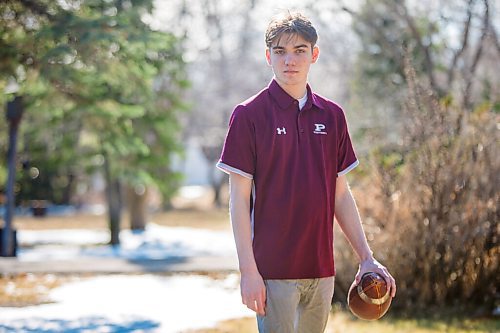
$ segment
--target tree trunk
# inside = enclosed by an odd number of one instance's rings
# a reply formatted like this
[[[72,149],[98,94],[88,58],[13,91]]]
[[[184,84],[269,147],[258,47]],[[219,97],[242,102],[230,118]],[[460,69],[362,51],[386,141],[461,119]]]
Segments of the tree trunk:
[[[218,173],[221,172],[214,167],[209,172],[209,182],[211,187],[214,192],[214,199],[213,204],[218,208],[224,207],[223,206],[223,204],[221,194],[221,190],[223,185],[227,178],[228,177],[222,176]],[[212,161],[209,162],[213,165],[215,164],[215,161],[210,160]]]
[[[120,243],[119,235],[120,231],[121,213],[122,202],[121,201],[121,186],[119,180],[112,176],[110,168],[109,161],[105,153],[104,164],[106,183],[106,195],[108,206],[108,211],[109,225],[111,237],[110,244],[113,245],[119,245]]]
[[[74,174],[70,173],[69,172],[68,179],[68,185],[63,189],[63,193],[61,203],[65,205],[69,205],[71,203],[71,199],[72,195],[74,192],[75,178],[76,178]]]
[[[127,188],[127,199],[128,207],[130,215],[130,226],[131,230],[145,230],[147,219],[147,188],[140,189],[129,186]]]
[[[214,203],[217,208],[221,208],[223,204],[222,203],[221,194],[221,190],[223,182],[223,180],[216,180],[212,182],[212,187],[214,191]]]

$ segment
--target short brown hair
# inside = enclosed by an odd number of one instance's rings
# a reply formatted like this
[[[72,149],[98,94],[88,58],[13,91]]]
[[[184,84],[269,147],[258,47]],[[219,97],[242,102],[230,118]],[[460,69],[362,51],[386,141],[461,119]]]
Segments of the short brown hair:
[[[266,31],[265,38],[266,45],[270,48],[275,41],[280,39],[285,34],[298,35],[308,42],[310,42],[312,47],[314,47],[317,41],[318,37],[316,30],[308,18],[298,12],[293,12],[287,11],[273,18],[270,22]]]

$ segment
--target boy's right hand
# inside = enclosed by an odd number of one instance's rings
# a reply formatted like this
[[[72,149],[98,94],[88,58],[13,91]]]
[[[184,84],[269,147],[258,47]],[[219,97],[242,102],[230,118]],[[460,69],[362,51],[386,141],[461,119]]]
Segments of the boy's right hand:
[[[243,274],[242,272],[241,277],[241,285],[240,283],[241,291],[242,301],[247,307],[255,312],[259,315],[264,316],[265,314],[266,292],[266,288],[263,279],[259,273],[249,273]]]

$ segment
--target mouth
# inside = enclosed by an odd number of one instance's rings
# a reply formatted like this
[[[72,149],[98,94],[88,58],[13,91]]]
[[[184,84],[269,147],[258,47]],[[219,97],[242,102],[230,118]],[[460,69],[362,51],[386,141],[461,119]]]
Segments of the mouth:
[[[290,74],[288,75],[296,74],[299,72],[297,71],[291,70],[287,70],[283,72],[286,74]]]

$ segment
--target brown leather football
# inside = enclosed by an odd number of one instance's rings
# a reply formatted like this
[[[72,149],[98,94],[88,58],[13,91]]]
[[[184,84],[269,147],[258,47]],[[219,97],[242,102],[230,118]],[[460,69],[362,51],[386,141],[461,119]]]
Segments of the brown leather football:
[[[375,320],[381,318],[388,310],[392,300],[385,281],[379,274],[370,272],[363,275],[358,286],[354,280],[349,290],[348,297],[348,304],[349,308],[354,315],[361,319],[368,320]]]

